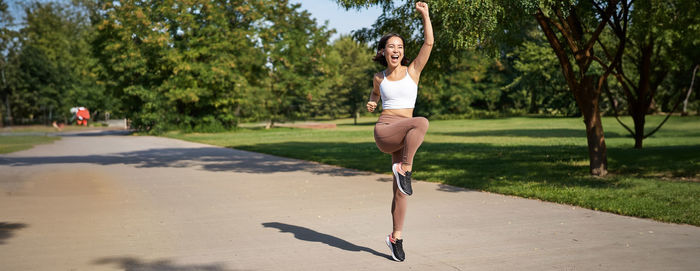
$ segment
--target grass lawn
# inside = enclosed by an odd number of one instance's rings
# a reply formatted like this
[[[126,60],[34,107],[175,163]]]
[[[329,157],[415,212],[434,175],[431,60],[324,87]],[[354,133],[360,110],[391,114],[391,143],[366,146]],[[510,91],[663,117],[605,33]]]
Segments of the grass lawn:
[[[700,226],[700,117],[673,117],[653,136],[644,140],[644,149],[633,149],[634,141],[614,119],[607,117],[603,119],[608,151],[609,175],[603,179],[588,175],[588,155],[583,121],[578,118],[522,118],[431,121],[428,133],[414,160],[414,179],[443,183],[466,188],[569,204],[603,211],[676,223],[685,223]],[[373,125],[376,117],[362,118],[358,125],[353,125],[351,119],[332,121],[338,128],[321,130],[285,128],[262,129],[242,128],[234,132],[206,134],[198,133],[185,134],[173,132],[166,135],[170,137],[239,149],[320,162],[349,168],[390,174],[390,155],[381,153],[376,147],[373,138]],[[646,128],[651,129],[662,120],[662,116],[649,116]]]
[[[10,133],[8,134],[17,133],[52,133],[59,132],[57,129],[51,126],[41,125],[19,125],[15,126],[9,126],[0,128],[0,133]],[[60,130],[65,132],[70,131],[81,131],[86,130],[93,129],[93,127],[89,127],[74,125],[66,125]]]
[[[41,125],[19,125],[17,126],[9,126],[0,128],[0,154],[7,153],[29,149],[38,144],[50,143],[56,140],[60,139],[60,137],[48,136],[48,134],[58,132],[58,130],[51,126]],[[90,129],[89,127],[85,127],[73,125],[67,125],[61,131],[81,131]]]
[[[8,153],[32,148],[34,145],[41,144],[50,143],[60,138],[59,137],[39,136],[0,136],[0,154]]]

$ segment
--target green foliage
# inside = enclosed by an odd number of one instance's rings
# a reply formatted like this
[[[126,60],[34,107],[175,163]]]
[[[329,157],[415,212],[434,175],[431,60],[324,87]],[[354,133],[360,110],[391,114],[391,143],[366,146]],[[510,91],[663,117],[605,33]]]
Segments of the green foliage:
[[[506,87],[512,82],[516,74],[507,55],[514,48],[504,41],[503,48],[491,52],[496,54],[489,55],[479,51],[465,49],[458,47],[452,42],[455,37],[446,30],[452,22],[446,20],[444,15],[448,9],[440,9],[438,1],[429,1],[432,25],[435,31],[436,39],[429,62],[421,75],[420,89],[414,114],[434,118],[442,118],[460,116],[476,116],[520,113],[525,112],[527,104],[516,99],[520,90]],[[377,20],[373,28],[355,32],[355,36],[359,41],[373,42],[376,50],[376,43],[382,35],[391,32],[400,34],[405,38],[406,57],[410,58],[416,55],[422,43],[422,27],[420,19],[415,13],[415,1],[400,2],[396,7],[394,2],[350,1],[337,1],[346,8],[359,7],[380,3],[384,8],[384,13]],[[521,30],[506,35],[514,45],[517,36],[523,35]],[[489,111],[496,111],[496,113],[484,113]],[[444,4],[449,4],[446,0]]]
[[[5,111],[10,113],[7,119],[13,122],[40,122],[47,123],[53,120],[64,121],[70,118],[69,108],[75,106],[85,106],[93,111],[93,118],[98,116],[110,102],[110,97],[104,97],[104,88],[99,85],[93,70],[98,68],[94,59],[90,57],[89,37],[92,32],[83,13],[79,10],[65,4],[30,2],[24,8],[26,22],[16,32],[11,25],[2,25],[3,39],[3,78],[2,91]]]
[[[514,90],[511,95],[511,99],[518,103],[518,107],[522,108],[527,106],[529,114],[546,114],[572,116],[580,114],[573,97],[568,90],[565,79],[560,71],[559,63],[551,48],[541,32],[533,30],[528,35],[528,40],[514,50],[509,56],[513,58],[513,67],[519,72],[519,76],[507,87]]]
[[[299,6],[289,5],[287,1],[212,1],[204,0],[185,2],[171,0],[156,4],[142,1],[101,1],[95,21],[99,33],[93,44],[106,71],[102,75],[113,95],[121,98],[124,111],[138,129],[160,132],[175,128],[189,130],[193,129],[210,131],[235,127],[240,120],[268,119],[274,121],[290,120],[308,117],[314,112],[312,101],[322,96],[320,86],[325,78],[321,67],[326,53],[331,32],[311,19],[307,11],[299,11]]]
[[[629,13],[625,12],[614,15],[615,19],[609,23],[609,27],[602,37],[600,47],[606,54],[608,60],[613,59],[610,53],[612,48],[622,43],[626,46],[620,64],[614,66],[611,78],[615,78],[615,82],[609,84],[612,94],[610,99],[612,104],[618,104],[619,111],[633,116],[635,126],[628,130],[635,138],[637,148],[641,148],[643,139],[648,135],[645,131],[645,116],[649,113],[661,110],[668,112],[675,110],[680,101],[685,98],[685,87],[680,87],[668,80],[676,76],[683,78],[683,73],[688,74],[698,62],[696,47],[689,45],[698,41],[700,20],[696,15],[700,10],[700,5],[695,1],[635,1]],[[658,127],[651,127],[655,132]]]
[[[299,5],[291,5],[286,1],[272,1],[266,5],[263,23],[264,27],[260,29],[259,35],[268,70],[268,75],[264,83],[266,91],[261,97],[263,106],[266,110],[267,118],[273,123],[277,121],[302,119],[310,116],[313,111],[312,102],[321,97],[321,86],[329,73],[329,69],[323,69],[323,59],[329,50],[328,42],[332,32],[328,31],[326,26],[318,26],[307,11],[299,10]]]
[[[514,109],[523,109],[507,96],[511,94],[505,87],[513,78],[513,70],[505,63],[506,59],[496,59],[474,51],[465,51],[460,53],[455,53],[448,58],[440,73],[429,73],[421,78],[421,86],[416,108],[416,114],[435,117],[447,115],[469,115],[477,111],[507,112]]]
[[[568,1],[533,0],[511,1],[496,0],[482,1],[449,0],[424,1],[429,4],[435,35],[436,44],[450,48],[460,49],[469,48],[495,48],[502,42],[510,42],[523,33],[519,30],[524,25],[531,24],[532,18],[531,16],[538,7],[545,7],[555,3],[565,5]],[[404,34],[414,34],[419,35],[423,32],[413,31],[420,28],[420,23],[413,22],[409,19],[418,19],[412,13],[415,1],[363,0],[335,0],[342,6],[346,8],[362,8],[377,5],[382,6],[384,13],[377,21],[375,25],[379,27],[390,26],[405,37],[410,36]]]
[[[643,1],[635,3],[635,9],[631,14],[633,23],[630,29],[630,40],[632,44],[626,54],[629,65],[625,66],[625,70],[633,81],[639,79],[638,70],[640,65],[639,60],[639,45],[652,42],[655,47],[655,54],[652,59],[652,76],[651,81],[659,82],[658,90],[654,98],[657,103],[654,109],[658,111],[669,112],[678,101],[683,99],[690,83],[695,65],[700,64],[700,38],[700,19],[697,15],[700,11],[700,4],[696,1]],[[700,109],[698,94],[691,96],[690,110]]]
[[[322,99],[318,99],[318,107],[320,115],[327,115],[332,118],[349,116],[354,118],[365,109],[365,105],[367,101],[369,93],[373,87],[371,79],[373,75],[380,67],[371,60],[374,55],[373,50],[369,49],[366,44],[357,42],[348,36],[342,36],[333,43],[331,49],[324,58],[323,68],[325,75],[323,88],[327,90]]]
[[[99,33],[93,43],[94,48],[106,70],[102,75],[113,95],[121,98],[124,113],[131,119],[135,128],[158,133],[176,127],[187,128],[209,126],[236,126],[235,114],[240,114],[242,103],[250,81],[255,81],[254,76],[263,63],[249,38],[254,18],[258,18],[257,12],[244,8],[235,9],[212,1],[196,1],[189,4],[172,1],[166,1],[157,5],[140,1],[120,1],[117,5],[111,1],[100,2],[100,16],[94,19]]]
[[[363,0],[336,0],[344,8],[362,8],[377,4],[385,10],[372,28],[354,32],[354,39],[342,37],[330,44],[331,29],[314,21],[307,12],[287,1],[259,0],[255,1],[177,0],[149,1],[133,0],[73,0],[74,5],[32,2],[26,5],[26,24],[14,27],[4,0],[0,4],[0,68],[4,75],[0,88],[2,119],[33,122],[68,119],[68,107],[85,106],[98,116],[103,113],[128,117],[134,128],[157,133],[173,129],[212,131],[231,129],[242,121],[268,121],[272,123],[310,118],[354,116],[363,111],[371,85],[371,74],[382,69],[370,60],[377,48],[366,49],[387,32],[396,32],[406,37],[406,57],[416,56],[422,42],[422,24],[415,12],[415,1]],[[429,3],[436,41],[428,64],[422,75],[416,114],[433,118],[490,117],[532,113],[570,116],[580,114],[559,66],[533,16],[537,11],[553,18],[576,12],[589,36],[596,23],[595,8],[590,2],[534,0],[508,1],[458,1],[432,0]],[[651,36],[660,49],[658,70],[669,70],[655,97],[659,109],[665,111],[676,101],[680,89],[687,89],[693,62],[697,55],[699,25],[693,16],[698,4],[680,0],[662,3],[637,2],[630,26],[630,44]],[[594,63],[582,68],[572,65],[579,81],[584,76],[599,76],[605,69]],[[606,28],[600,43],[610,49],[617,45],[614,34]],[[629,61],[624,64],[632,80],[639,78]],[[601,44],[593,48],[597,56],[605,60]],[[607,80],[613,92],[621,87],[613,80]],[[659,17],[669,24],[657,25],[650,19]],[[695,93],[691,98],[691,110],[698,107]],[[633,47],[624,56],[630,59],[637,54]],[[558,33],[559,42],[565,42],[565,37]],[[571,63],[577,60],[568,51]],[[607,1],[597,1],[604,9]],[[601,103],[608,110],[610,103]],[[629,104],[621,99],[620,106]]]

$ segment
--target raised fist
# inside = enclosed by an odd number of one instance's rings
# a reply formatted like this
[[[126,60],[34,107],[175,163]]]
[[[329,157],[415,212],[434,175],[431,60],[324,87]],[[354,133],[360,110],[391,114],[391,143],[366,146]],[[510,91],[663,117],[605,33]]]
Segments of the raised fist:
[[[417,2],[416,5],[416,10],[422,14],[423,15],[428,15],[428,5],[426,3],[422,2]]]

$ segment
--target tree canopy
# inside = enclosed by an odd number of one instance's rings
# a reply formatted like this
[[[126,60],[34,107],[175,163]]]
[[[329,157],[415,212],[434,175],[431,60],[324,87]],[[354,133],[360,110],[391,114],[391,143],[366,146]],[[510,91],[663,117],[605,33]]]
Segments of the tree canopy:
[[[95,120],[110,116],[129,118],[132,128],[157,133],[173,129],[204,131],[216,131],[235,128],[241,122],[258,121],[272,124],[311,118],[355,117],[366,113],[363,105],[371,88],[371,75],[382,68],[371,62],[379,36],[389,32],[399,33],[406,39],[406,57],[415,57],[422,41],[421,21],[414,12],[414,1],[368,0],[336,0],[342,7],[362,9],[373,4],[384,9],[372,27],[333,39],[334,30],[315,19],[299,5],[283,1],[165,0],[161,1],[117,0],[29,1],[18,6],[19,2],[2,0],[0,4],[0,72],[0,110],[3,124],[44,123],[69,120],[69,107],[86,106],[96,113]],[[422,75],[415,114],[433,119],[487,117],[530,114],[583,117],[586,122],[593,171],[605,173],[604,135],[600,115],[614,113],[634,115],[670,111],[688,93],[688,110],[700,109],[696,93],[688,90],[698,58],[697,3],[690,1],[567,1],[525,0],[455,1],[428,0],[436,39],[429,63]],[[12,19],[8,11],[11,4],[23,11],[22,20]],[[644,124],[636,121],[631,133],[649,135],[650,131],[636,132]],[[643,54],[652,43],[652,54]]]
[[[624,76],[622,67],[629,64],[626,59],[636,54],[626,49],[627,43],[636,41],[641,56],[634,56],[638,63],[649,63],[648,58],[642,53],[645,49],[671,52],[674,44],[672,37],[684,29],[696,29],[694,23],[698,8],[686,1],[674,1],[667,3],[623,1],[615,0],[593,1],[567,1],[533,0],[507,1],[498,0],[482,1],[454,1],[434,0],[429,2],[435,25],[437,51],[450,51],[469,49],[481,49],[496,55],[515,57],[513,66],[521,72],[506,89],[519,85],[524,88],[528,88],[545,78],[552,78],[545,65],[541,66],[526,60],[537,55],[537,43],[525,41],[535,22],[536,28],[546,39],[557,62],[567,88],[572,95],[583,118],[587,134],[591,174],[603,176],[607,174],[607,154],[601,116],[601,92],[608,87],[607,78],[612,75],[618,80],[626,94],[631,113],[642,112],[640,117],[635,117],[636,134],[643,135],[643,117],[667,71],[663,66],[655,68],[656,73],[650,72],[650,68],[642,68],[638,65],[639,76],[638,91],[632,95],[630,80]],[[361,31],[358,36],[366,39],[375,38],[388,28],[395,28],[402,33],[411,34],[412,16],[408,11],[413,1],[406,1],[395,6],[395,1],[357,0],[336,0],[339,4],[347,8],[361,8],[373,5],[382,5],[384,13],[375,24],[376,29]],[[432,66],[442,73],[453,63],[438,59],[439,64]],[[536,92],[530,91],[530,112],[536,111]],[[658,58],[673,62],[669,54]],[[692,54],[674,55],[681,58]],[[633,35],[627,36],[627,26]],[[514,46],[525,50],[511,50]],[[540,55],[547,62],[546,53]],[[613,100],[613,108],[617,110]]]

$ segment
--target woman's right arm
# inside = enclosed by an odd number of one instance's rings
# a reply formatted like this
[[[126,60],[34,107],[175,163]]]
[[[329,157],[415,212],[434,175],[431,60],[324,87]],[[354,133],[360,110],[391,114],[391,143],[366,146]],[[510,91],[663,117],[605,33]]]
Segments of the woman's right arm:
[[[379,101],[380,97],[380,93],[379,86],[381,81],[377,79],[379,78],[378,74],[373,77],[373,89],[370,95],[370,98],[366,106],[368,111],[372,112],[376,109],[377,105],[378,100]]]
[[[419,78],[420,74],[425,66],[429,58],[434,42],[433,32],[432,25],[430,19],[428,5],[423,2],[416,2],[416,9],[421,15],[423,21],[424,35],[424,42],[418,54],[418,55],[409,67],[410,72],[412,70],[414,78]]]

